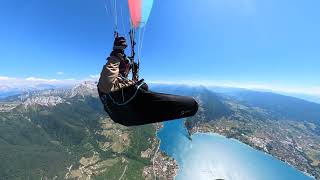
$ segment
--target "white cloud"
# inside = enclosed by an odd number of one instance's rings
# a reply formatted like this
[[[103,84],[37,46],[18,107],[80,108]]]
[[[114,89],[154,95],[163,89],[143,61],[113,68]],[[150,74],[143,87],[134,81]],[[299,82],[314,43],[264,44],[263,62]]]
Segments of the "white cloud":
[[[65,79],[50,79],[34,77],[20,78],[12,77],[0,76],[0,87],[6,87],[6,89],[10,89],[14,88],[25,89],[32,88],[36,87],[40,85],[52,85],[58,87],[60,87],[72,85],[82,82],[82,80],[72,79],[73,78]]]
[[[0,76],[0,81],[9,80],[14,80],[16,78],[12,78],[5,76]]]
[[[29,77],[24,80],[35,82],[41,82],[46,83],[59,82],[59,80],[55,79],[47,79],[41,78]]]
[[[98,74],[94,75],[90,75],[90,78],[95,79],[97,79],[101,76]]]
[[[32,77],[26,77],[24,78],[16,77],[0,76],[0,92],[4,89],[14,89],[12,88],[25,89],[32,88],[43,85],[52,85],[58,87],[68,86],[78,84],[84,81],[97,81],[100,75],[96,74],[98,75],[89,75],[88,77],[79,79],[71,78],[60,79],[52,78]]]
[[[60,71],[55,74],[59,75],[63,75],[65,73],[61,71]]]

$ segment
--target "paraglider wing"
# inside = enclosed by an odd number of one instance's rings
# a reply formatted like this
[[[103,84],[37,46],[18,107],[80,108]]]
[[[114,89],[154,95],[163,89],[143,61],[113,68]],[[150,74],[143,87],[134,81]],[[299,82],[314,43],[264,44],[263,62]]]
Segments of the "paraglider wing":
[[[132,24],[134,28],[140,28],[144,27],[147,22],[151,12],[153,4],[153,0],[128,0],[129,7],[131,19]]]

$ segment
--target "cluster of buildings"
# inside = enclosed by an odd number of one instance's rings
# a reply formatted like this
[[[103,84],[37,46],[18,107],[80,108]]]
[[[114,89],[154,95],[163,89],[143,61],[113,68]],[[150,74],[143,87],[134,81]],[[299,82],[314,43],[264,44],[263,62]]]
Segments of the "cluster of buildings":
[[[144,179],[148,180],[155,179],[155,176],[158,180],[159,179],[173,180],[177,174],[179,168],[177,162],[173,159],[169,157],[165,154],[161,152],[157,152],[153,160],[153,164],[150,166],[144,168],[143,173]]]

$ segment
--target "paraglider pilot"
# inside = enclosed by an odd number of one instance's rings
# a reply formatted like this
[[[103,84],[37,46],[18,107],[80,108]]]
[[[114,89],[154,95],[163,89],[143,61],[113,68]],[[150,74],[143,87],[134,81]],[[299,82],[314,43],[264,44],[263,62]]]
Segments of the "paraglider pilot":
[[[131,70],[137,72],[139,67],[136,63],[131,63],[129,58],[126,57],[125,50],[127,46],[126,39],[123,37],[116,37],[113,46],[113,50],[107,59],[108,61],[104,66],[100,75],[98,86],[98,90],[100,98],[104,106],[104,108],[114,122],[127,126],[134,126],[166,121],[188,117],[195,115],[198,109],[198,104],[194,99],[190,97],[173,95],[153,92],[149,90],[147,84],[143,82],[143,80],[138,81],[137,75],[133,73],[132,80],[127,79]]]

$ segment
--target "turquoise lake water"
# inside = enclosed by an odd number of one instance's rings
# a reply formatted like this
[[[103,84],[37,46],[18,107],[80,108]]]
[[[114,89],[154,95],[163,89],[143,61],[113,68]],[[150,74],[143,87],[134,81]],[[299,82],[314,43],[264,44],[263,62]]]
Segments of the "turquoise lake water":
[[[314,179],[310,177],[271,156],[256,150],[236,140],[226,138],[217,134],[207,133],[198,133],[193,135],[191,142],[187,137],[188,134],[181,119],[176,121],[165,122],[164,127],[158,132],[158,136],[161,140],[160,149],[177,160],[180,168],[177,175],[176,180],[211,180],[215,179],[238,180],[307,180]]]

